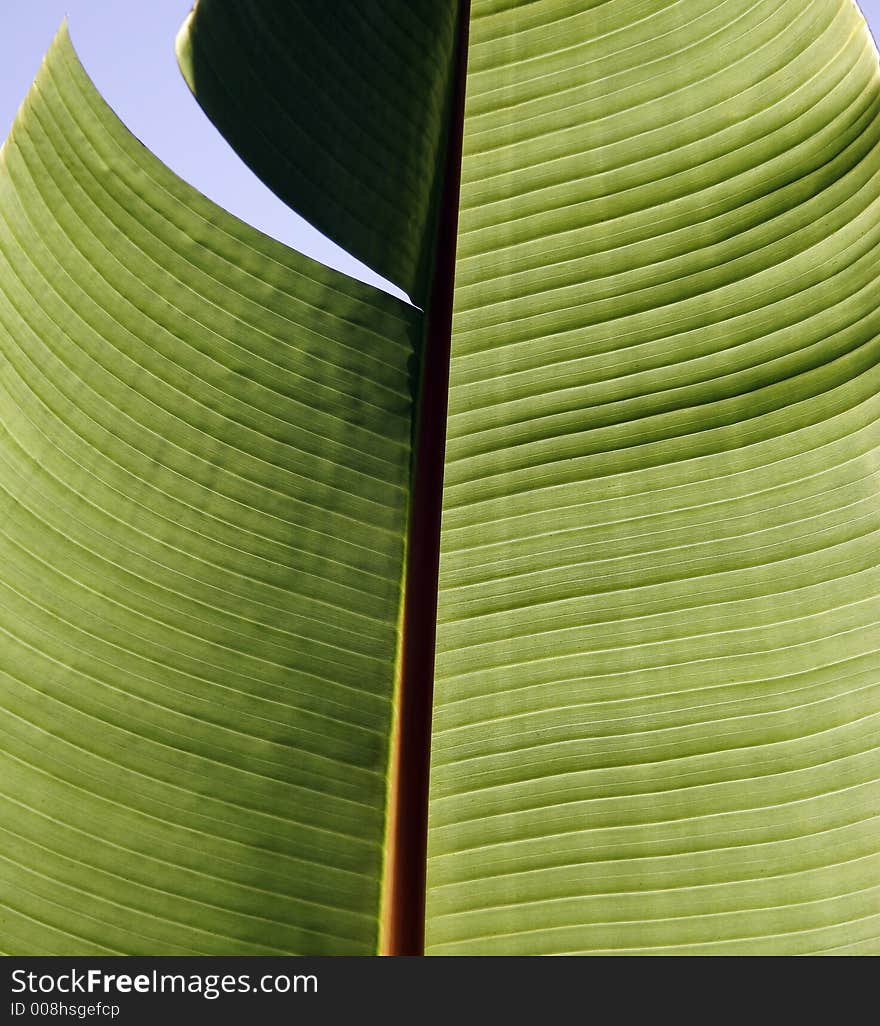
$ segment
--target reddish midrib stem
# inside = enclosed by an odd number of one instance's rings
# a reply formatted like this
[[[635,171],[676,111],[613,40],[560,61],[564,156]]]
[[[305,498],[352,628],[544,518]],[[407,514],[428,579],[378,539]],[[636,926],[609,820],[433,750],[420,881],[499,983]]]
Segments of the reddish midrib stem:
[[[460,0],[456,62],[442,190],[438,219],[434,273],[428,304],[413,487],[405,588],[396,755],[390,847],[389,891],[382,953],[389,955],[422,955],[424,950],[425,890],[429,774],[440,533],[456,245],[457,235],[470,1]]]

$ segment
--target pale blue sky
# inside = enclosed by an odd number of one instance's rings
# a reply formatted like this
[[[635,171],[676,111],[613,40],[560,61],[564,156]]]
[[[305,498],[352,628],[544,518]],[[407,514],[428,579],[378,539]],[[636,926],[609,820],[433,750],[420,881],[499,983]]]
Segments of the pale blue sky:
[[[0,0],[0,142],[4,137],[58,27],[67,14],[71,36],[81,60],[104,97],[134,134],[175,172],[225,208],[270,235],[327,264],[403,295],[318,232],[274,195],[237,157],[194,101],[177,67],[174,46],[175,35],[193,3],[189,0]]]
[[[193,0],[0,0],[0,139],[4,138],[45,52],[64,16],[68,16],[72,38],[84,65],[106,99],[135,134],[174,171],[235,215],[303,252],[356,277],[381,285],[383,280],[324,237],[284,205],[241,162],[209,122],[191,96],[177,68],[173,43]],[[880,39],[880,0],[864,0],[859,4]]]

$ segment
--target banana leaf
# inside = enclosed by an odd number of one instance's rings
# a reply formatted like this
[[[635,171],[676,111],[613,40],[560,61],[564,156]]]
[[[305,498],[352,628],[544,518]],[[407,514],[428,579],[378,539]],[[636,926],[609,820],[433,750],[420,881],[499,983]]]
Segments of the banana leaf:
[[[2,837],[3,947],[17,954],[368,954],[377,951],[389,791],[389,763],[409,491],[414,357],[421,338],[420,316],[410,306],[311,261],[239,222],[172,175],[128,133],[95,91],[62,29],[4,146],[0,168],[0,648]]]
[[[235,0],[199,0],[177,37],[178,60],[185,78],[202,108],[241,157],[279,196],[328,236],[423,305],[427,299],[434,257],[433,244],[444,165],[443,156],[449,119],[458,0],[363,0],[355,4],[317,3],[312,0]]]
[[[537,2],[474,1],[471,13],[443,514],[428,862],[427,951],[431,954],[777,954],[880,951],[880,654],[878,441],[880,178],[880,80],[877,51],[851,0]]]
[[[4,946],[14,954],[355,954],[387,950],[388,906],[408,896],[395,888],[395,788],[401,776],[399,707],[416,682],[400,669],[410,604],[438,602],[425,909],[426,954],[795,954],[880,952],[880,626],[877,246],[880,242],[880,70],[873,40],[852,0],[586,0],[473,0],[470,6],[377,0],[355,5],[199,1],[177,39],[182,70],[199,103],[244,159],[297,210],[429,309],[420,311],[326,269],[247,228],[174,177],[125,131],[92,87],[62,32],[2,152],[0,171],[0,660]],[[438,510],[441,494],[413,494],[425,452],[411,440],[445,436],[439,586],[414,558],[413,538]],[[417,400],[447,394],[441,350],[446,312],[432,294],[453,297],[448,403]],[[453,54],[459,15],[467,34],[466,81],[457,83]],[[436,240],[458,223],[455,265],[445,265]],[[453,91],[467,90],[460,124]]]

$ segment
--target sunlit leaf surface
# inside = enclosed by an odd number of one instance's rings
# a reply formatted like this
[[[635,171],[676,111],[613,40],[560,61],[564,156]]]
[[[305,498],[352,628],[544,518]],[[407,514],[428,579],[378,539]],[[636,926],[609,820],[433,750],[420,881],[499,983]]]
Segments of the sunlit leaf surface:
[[[91,86],[63,31],[53,46],[3,151],[0,167],[0,586],[0,829],[3,949],[19,954],[370,953],[376,951],[384,839],[388,756],[408,494],[413,346],[421,331],[413,309],[306,259],[241,224],[174,177],[125,130]]]
[[[428,952],[433,954],[875,952],[880,950],[878,560],[878,244],[880,240],[880,79],[876,49],[852,0],[532,2],[474,1],[471,21],[444,512],[429,844]]]

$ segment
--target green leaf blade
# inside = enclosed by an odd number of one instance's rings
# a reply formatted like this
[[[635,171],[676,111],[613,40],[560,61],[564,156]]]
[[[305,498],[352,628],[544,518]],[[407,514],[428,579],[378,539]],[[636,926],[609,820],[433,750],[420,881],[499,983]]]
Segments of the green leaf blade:
[[[394,299],[319,266],[239,223],[177,179],[129,135],[93,89],[63,32],[55,42],[3,151],[0,179],[0,388],[2,392],[2,720],[5,946],[20,954],[367,954],[377,950],[387,806],[389,753],[409,487],[413,363],[421,333],[419,314]]]
[[[379,3],[341,7],[301,2],[274,4],[250,0],[232,5],[208,0],[199,0],[178,36],[178,63],[197,100],[230,144],[267,185],[307,220],[384,277],[398,285],[420,305],[427,300],[451,91],[458,3],[451,0],[383,0]]]
[[[429,831],[428,954],[699,953],[802,953],[877,949],[880,890],[877,747],[880,493],[876,474],[879,321],[873,297],[880,226],[880,84],[876,52],[855,5],[776,1],[741,9],[724,4],[473,4],[444,497]]]

